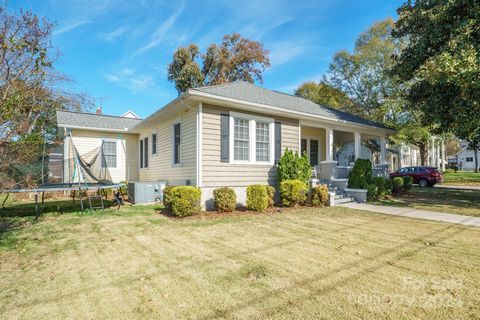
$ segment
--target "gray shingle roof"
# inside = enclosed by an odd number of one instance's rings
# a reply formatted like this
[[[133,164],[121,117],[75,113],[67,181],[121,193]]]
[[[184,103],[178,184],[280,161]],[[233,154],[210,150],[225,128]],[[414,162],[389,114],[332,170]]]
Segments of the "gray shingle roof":
[[[345,121],[382,128],[388,128],[381,124],[373,122],[351,114],[330,107],[319,105],[309,100],[280,92],[266,89],[244,81],[238,81],[221,85],[193,88],[195,90],[211,94],[234,99],[242,100],[247,102],[263,104],[286,109],[329,118],[336,120]]]
[[[132,128],[136,125],[141,122],[141,119],[136,119],[116,116],[104,115],[99,115],[91,113],[86,113],[66,111],[60,111],[60,110],[56,112],[57,118],[57,124],[60,126],[71,127],[82,127],[114,130],[125,131]]]

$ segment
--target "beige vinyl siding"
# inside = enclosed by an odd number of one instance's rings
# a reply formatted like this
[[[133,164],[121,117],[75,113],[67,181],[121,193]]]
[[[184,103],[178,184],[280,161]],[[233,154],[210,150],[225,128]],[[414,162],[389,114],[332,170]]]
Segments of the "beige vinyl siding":
[[[138,161],[136,156],[138,153],[138,144],[137,146],[138,137],[136,134],[118,133],[95,131],[90,130],[72,129],[72,136],[73,142],[80,156],[88,153],[101,146],[103,140],[107,140],[116,141],[117,163],[116,168],[109,168],[109,171],[112,178],[113,182],[130,181],[134,181],[138,179]],[[73,153],[69,150],[70,146],[69,141],[67,136],[65,146],[65,157],[67,158],[73,156]]]
[[[222,186],[239,187],[243,187],[252,184],[276,184],[276,167],[273,165],[255,164],[237,164],[225,163],[220,161],[220,114],[232,111],[237,111],[246,114],[253,114],[242,111],[234,110],[218,106],[203,104],[202,126],[202,167],[203,187],[218,187]],[[282,140],[282,152],[287,148],[297,151],[299,146],[299,124],[297,120],[278,117],[273,117],[276,121],[281,122]],[[252,115],[271,117],[263,114],[254,114]]]
[[[148,168],[139,169],[139,177],[140,181],[153,181],[166,180],[168,184],[177,185],[185,185],[188,179],[191,185],[196,185],[196,124],[197,110],[188,109],[172,118],[166,119],[160,119],[153,124],[141,130],[138,139],[148,137]],[[173,164],[173,125],[180,122],[181,132],[180,164]],[[152,155],[152,134],[157,133],[157,154]],[[137,159],[139,159],[139,154],[137,151]],[[139,140],[136,143],[139,145]]]

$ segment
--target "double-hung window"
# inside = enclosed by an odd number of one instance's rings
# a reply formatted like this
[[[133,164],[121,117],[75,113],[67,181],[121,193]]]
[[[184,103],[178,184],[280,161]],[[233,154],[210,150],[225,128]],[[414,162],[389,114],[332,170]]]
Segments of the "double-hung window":
[[[152,135],[152,155],[157,154],[157,135],[158,134],[154,133]]]
[[[238,113],[234,112],[230,112],[230,161],[234,163],[273,164],[274,156],[274,125],[275,127],[274,119],[251,115]]]
[[[256,125],[256,161],[269,162],[270,160],[270,137],[269,130],[270,132],[269,123],[263,122],[258,122],[257,120]]]
[[[246,119],[234,118],[234,160],[239,161],[249,161],[249,146],[250,142],[249,137],[249,120]]]
[[[116,168],[117,166],[117,146],[116,141],[103,141],[102,144],[102,167],[105,168]]]

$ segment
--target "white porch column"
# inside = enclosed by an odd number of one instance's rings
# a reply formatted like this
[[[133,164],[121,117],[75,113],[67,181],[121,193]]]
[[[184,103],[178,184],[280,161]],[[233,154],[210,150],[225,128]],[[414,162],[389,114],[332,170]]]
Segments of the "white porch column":
[[[439,168],[440,168],[441,162],[441,157],[440,153],[441,145],[440,147],[441,141],[439,140],[437,140],[436,149],[436,153],[437,151],[436,156],[437,154],[436,159],[436,167]]]
[[[435,156],[435,139],[436,138],[432,137],[431,142],[430,158],[429,166],[434,166],[435,164],[435,160],[434,162]]]
[[[329,128],[326,128],[326,161],[328,162],[332,162],[333,160],[333,129]]]
[[[361,136],[359,132],[354,132],[354,148],[355,160],[360,158],[361,154]]]
[[[386,163],[386,138],[384,137],[380,137],[380,165],[385,165]]]
[[[441,141],[441,170],[444,171],[445,171],[445,164],[446,160],[445,149],[445,142],[443,138]]]

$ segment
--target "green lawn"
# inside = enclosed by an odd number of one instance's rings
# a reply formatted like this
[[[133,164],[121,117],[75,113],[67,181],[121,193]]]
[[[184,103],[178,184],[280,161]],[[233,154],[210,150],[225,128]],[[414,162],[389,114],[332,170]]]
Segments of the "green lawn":
[[[407,193],[394,194],[384,199],[379,200],[373,203],[375,204],[409,207],[425,210],[474,216],[480,216],[480,190],[464,190],[414,187],[412,190]]]
[[[3,319],[111,318],[132,319],[210,319],[214,318],[235,319],[318,319],[322,318],[349,319],[471,319],[480,317],[480,247],[478,243],[480,230],[463,226],[375,214],[341,208],[305,209],[283,213],[182,220],[171,219],[157,213],[154,206],[134,206],[121,209],[81,213],[45,214],[36,222],[30,217],[4,217],[0,225],[0,311]]]
[[[442,184],[451,185],[459,185],[476,186],[480,186],[480,171],[479,173],[464,171],[459,171],[455,173],[447,173],[443,175],[444,180]]]

